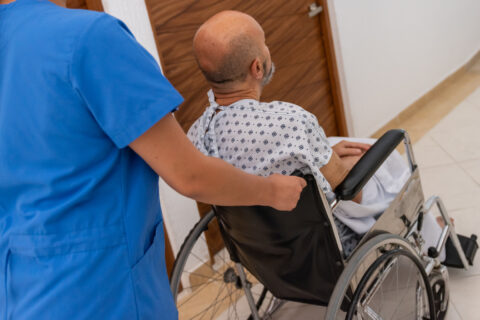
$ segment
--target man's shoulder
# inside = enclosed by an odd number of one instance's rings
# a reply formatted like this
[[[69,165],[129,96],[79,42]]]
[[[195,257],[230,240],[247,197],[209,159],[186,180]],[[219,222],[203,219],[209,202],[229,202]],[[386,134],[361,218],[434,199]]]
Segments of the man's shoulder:
[[[284,115],[289,115],[293,117],[306,118],[304,119],[317,118],[313,114],[309,112],[302,107],[296,104],[290,102],[280,101],[271,101],[269,102],[261,102],[262,109],[268,112],[286,114]]]

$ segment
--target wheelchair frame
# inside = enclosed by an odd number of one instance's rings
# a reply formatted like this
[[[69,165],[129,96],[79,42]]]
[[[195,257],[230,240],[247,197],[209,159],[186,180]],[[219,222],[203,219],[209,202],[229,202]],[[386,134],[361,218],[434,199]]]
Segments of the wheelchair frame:
[[[316,190],[323,206],[338,251],[341,257],[342,271],[338,277],[328,303],[326,319],[337,319],[342,309],[345,310],[346,299],[356,295],[357,286],[364,281],[365,272],[358,272],[362,264],[368,263],[367,270],[382,256],[373,254],[374,261],[364,261],[377,250],[383,254],[397,250],[411,259],[418,266],[422,278],[441,275],[444,280],[444,293],[447,298],[434,308],[430,283],[425,283],[427,296],[429,303],[430,320],[436,319],[439,311],[444,315],[448,306],[448,274],[445,267],[439,261],[438,254],[445,247],[446,241],[450,237],[464,267],[468,270],[468,262],[461,245],[444,205],[438,196],[432,196],[425,202],[419,174],[408,134],[402,130],[391,130],[378,140],[380,150],[369,152],[361,159],[370,157],[354,167],[342,184],[335,191],[338,197],[329,205],[324,193]],[[388,156],[403,139],[411,172],[410,177],[387,210],[382,214],[373,227],[363,238],[349,257],[344,257],[341,241],[334,223],[332,212],[341,200],[351,200]],[[243,264],[234,245],[230,243],[229,237],[226,233],[228,222],[221,217],[236,207],[214,207],[215,213],[211,212],[197,223],[188,236],[181,248],[172,273],[171,286],[175,301],[179,290],[182,272],[191,249],[211,221],[217,217],[230,258],[235,262],[236,286],[243,289],[251,314],[248,319],[260,320],[259,308],[265,298],[266,290],[261,291],[260,299],[256,302],[250,289],[252,284],[247,278],[244,266],[255,275],[256,271],[248,262]],[[422,226],[423,215],[429,212],[436,205],[445,223],[435,249],[429,250],[429,256],[422,255],[421,251],[423,243],[419,232]],[[265,311],[267,316],[276,311],[282,302],[274,297]],[[378,319],[368,311],[364,316],[368,319]],[[362,172],[361,176],[354,170],[358,166]],[[366,167],[366,164],[377,162],[372,166]],[[224,213],[218,212],[227,209]],[[364,171],[368,172],[365,176]]]

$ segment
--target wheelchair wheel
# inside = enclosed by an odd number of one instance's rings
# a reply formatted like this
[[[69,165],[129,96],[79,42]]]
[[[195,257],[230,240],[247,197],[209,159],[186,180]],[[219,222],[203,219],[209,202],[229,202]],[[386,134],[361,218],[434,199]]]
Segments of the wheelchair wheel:
[[[434,270],[430,276],[430,282],[432,289],[435,307],[436,312],[437,320],[444,320],[446,316],[449,304],[449,294],[448,285],[442,275],[438,273]]]
[[[228,252],[224,249],[217,253],[212,261],[208,253],[207,244],[204,232],[213,224],[217,223],[214,213],[210,212],[196,224],[184,242],[176,258],[170,281],[170,285],[179,314],[179,320],[196,319],[232,319],[247,320],[261,319],[261,307],[267,296],[267,290],[249,273],[245,272],[247,286],[243,285],[240,274],[244,270],[238,270],[239,266],[230,260]],[[250,293],[256,308],[257,314],[253,314],[248,301]]]
[[[363,245],[353,254],[339,279],[333,292],[328,306],[326,319],[401,319],[434,320],[438,318],[435,312],[434,299],[429,279],[425,272],[423,264],[418,255],[408,242],[402,238],[391,234],[382,234],[371,239]]]

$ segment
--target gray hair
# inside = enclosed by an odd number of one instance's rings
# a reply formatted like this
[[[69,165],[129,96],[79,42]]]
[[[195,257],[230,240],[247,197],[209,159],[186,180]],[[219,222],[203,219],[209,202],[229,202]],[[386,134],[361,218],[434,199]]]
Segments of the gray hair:
[[[201,69],[206,79],[211,82],[217,84],[224,84],[226,83],[245,80],[252,61],[257,57],[262,55],[261,51],[256,42],[250,37],[244,34],[233,37],[228,44],[228,52],[217,65],[216,70],[208,71]]]

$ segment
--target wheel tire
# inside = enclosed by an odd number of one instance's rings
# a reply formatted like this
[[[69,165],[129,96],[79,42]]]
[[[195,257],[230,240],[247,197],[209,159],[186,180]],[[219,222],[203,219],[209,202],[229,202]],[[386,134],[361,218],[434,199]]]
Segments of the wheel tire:
[[[182,245],[176,258],[170,279],[170,285],[174,300],[181,315],[178,297],[181,286],[182,274],[187,271],[184,270],[188,260],[192,253],[192,251],[195,246],[201,239],[202,234],[206,231],[211,223],[217,223],[213,210],[205,216],[192,228]],[[236,278],[236,273],[235,268],[227,268],[223,275],[219,280],[225,281],[226,285],[230,285],[232,289],[245,290],[245,289],[241,287],[241,283],[238,279],[233,281],[231,277]],[[266,288],[262,286],[261,293],[256,297],[255,302],[258,311],[260,309],[268,292]],[[252,314],[249,313],[245,318],[245,320],[250,319],[254,319]],[[186,318],[182,317],[179,319],[189,319],[188,315]],[[206,264],[211,259],[207,259]],[[213,299],[216,296],[212,296]]]
[[[349,306],[352,296],[351,291],[355,291],[356,287],[352,287],[352,283],[359,283],[364,274],[359,271],[359,268],[368,269],[371,263],[366,267],[363,265],[367,259],[373,255],[372,264],[381,254],[382,249],[388,246],[406,250],[416,257],[417,254],[410,244],[403,238],[396,235],[388,234],[380,234],[367,241],[356,250],[348,260],[345,268],[337,281],[337,283],[332,293],[328,306],[325,319],[332,320],[341,319],[345,317],[344,312],[347,308],[344,306]]]
[[[446,316],[448,310],[449,304],[449,294],[446,288],[445,281],[440,274],[433,274],[430,278],[430,284],[432,288],[433,297],[436,311],[437,320],[444,320]],[[441,305],[446,300],[445,310],[441,310]]]
[[[370,280],[376,277],[379,273],[375,274],[375,271],[382,268],[388,263],[396,261],[402,256],[407,258],[406,261],[413,262],[420,274],[421,280],[425,287],[428,301],[429,313],[429,319],[432,320],[437,319],[436,317],[434,299],[429,279],[420,260],[410,252],[403,249],[395,249],[384,253],[368,268],[357,287],[354,294],[347,314],[346,319],[353,320],[357,310],[358,303],[363,295],[365,290],[368,290],[372,284]],[[404,311],[404,309],[400,309],[395,307],[395,313],[399,310]],[[412,312],[416,312],[416,307]],[[381,318],[386,318],[382,314]],[[390,272],[389,270],[386,278]],[[382,282],[385,282],[383,278]],[[398,284],[398,278],[397,280],[397,286]],[[388,318],[391,318],[391,314]],[[423,315],[421,319],[424,319]],[[370,308],[370,310],[374,310]]]

